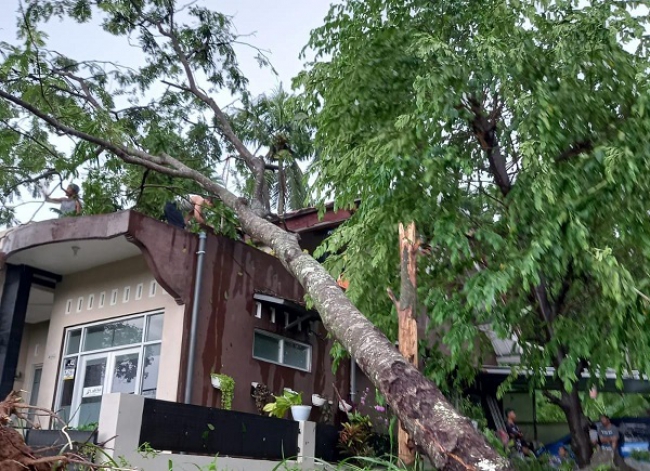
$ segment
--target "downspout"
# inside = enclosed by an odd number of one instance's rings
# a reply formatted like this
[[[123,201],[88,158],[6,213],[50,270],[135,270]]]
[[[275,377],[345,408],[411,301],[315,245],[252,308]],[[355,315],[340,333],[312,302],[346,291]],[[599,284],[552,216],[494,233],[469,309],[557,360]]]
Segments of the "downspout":
[[[357,387],[357,368],[355,360],[351,357],[350,383],[350,399],[352,404],[356,403]]]
[[[195,359],[196,343],[196,335],[198,320],[200,295],[201,295],[203,272],[203,265],[205,252],[206,236],[206,232],[199,232],[199,247],[196,253],[197,257],[194,292],[192,303],[192,307],[190,331],[186,378],[184,399],[184,403],[188,404],[191,402],[193,382],[193,376]]]

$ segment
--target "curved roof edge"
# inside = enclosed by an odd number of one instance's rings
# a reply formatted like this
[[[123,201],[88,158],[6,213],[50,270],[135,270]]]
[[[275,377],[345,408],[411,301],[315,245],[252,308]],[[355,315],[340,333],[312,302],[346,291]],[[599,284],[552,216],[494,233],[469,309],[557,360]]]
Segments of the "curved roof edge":
[[[196,250],[198,239],[195,235],[136,212],[128,210],[114,213],[88,216],[62,218],[31,223],[10,229],[0,234],[0,267],[4,267],[11,256],[23,251],[52,244],[54,251],[56,243],[86,240],[107,240],[122,236],[139,248],[158,283],[180,304],[189,304],[191,297],[191,291],[194,275],[192,270],[189,275],[187,270],[194,266],[193,254]]]

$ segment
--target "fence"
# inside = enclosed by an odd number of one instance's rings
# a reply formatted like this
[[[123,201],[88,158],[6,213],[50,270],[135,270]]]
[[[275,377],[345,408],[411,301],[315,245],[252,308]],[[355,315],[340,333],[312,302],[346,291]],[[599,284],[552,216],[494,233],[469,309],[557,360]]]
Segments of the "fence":
[[[139,443],[147,443],[155,449],[190,453],[280,460],[298,455],[298,443],[299,427],[298,422],[226,410],[160,401],[146,398],[144,404],[141,430]]]
[[[122,458],[134,466],[138,466],[146,470],[169,469],[171,463],[174,471],[195,470],[199,467],[208,466],[217,460],[217,469],[226,469],[234,471],[272,471],[281,462],[286,460],[291,468],[314,469],[320,468],[314,461],[314,456],[326,460],[334,460],[337,456],[335,451],[338,435],[335,427],[309,422],[298,422],[237,412],[149,399],[137,395],[109,394],[103,396],[98,431],[98,443],[106,443],[106,454],[115,459]],[[145,443],[159,452],[153,455],[138,453],[139,448]]]

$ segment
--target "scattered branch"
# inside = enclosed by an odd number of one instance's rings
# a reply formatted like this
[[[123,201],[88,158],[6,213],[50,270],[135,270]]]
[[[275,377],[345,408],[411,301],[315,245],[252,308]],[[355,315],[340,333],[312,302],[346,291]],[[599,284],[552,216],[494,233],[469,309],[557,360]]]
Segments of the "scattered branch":
[[[75,446],[66,430],[68,425],[53,412],[46,409],[28,405],[23,402],[18,392],[12,391],[0,404],[0,469],[9,470],[49,471],[53,469],[67,469],[67,465],[81,465],[83,469],[94,470],[130,471],[134,468],[117,467],[113,464],[93,463],[90,459],[75,451]],[[11,426],[13,418],[17,418],[32,428],[39,429],[39,425],[28,418],[28,412],[33,411],[40,416],[46,416],[62,426],[60,430],[66,438],[67,442],[61,451],[55,456],[43,456],[52,448],[33,449],[26,444],[22,435]]]

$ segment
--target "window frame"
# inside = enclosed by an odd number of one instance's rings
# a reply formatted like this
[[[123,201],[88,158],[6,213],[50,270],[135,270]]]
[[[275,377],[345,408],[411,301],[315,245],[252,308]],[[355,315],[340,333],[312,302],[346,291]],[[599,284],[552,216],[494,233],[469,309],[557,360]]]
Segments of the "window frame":
[[[252,347],[252,357],[257,360],[285,367],[290,368],[309,373],[311,373],[312,359],[312,345],[292,339],[260,329],[254,329]],[[278,355],[279,361],[275,361],[255,355],[255,344],[256,334],[260,334],[260,335],[275,339],[279,341],[279,348]],[[285,342],[307,348],[307,368],[301,368],[290,364],[284,363],[284,348]]]
[[[161,338],[157,340],[146,340],[150,326],[149,325],[149,318],[162,314],[163,316],[163,328],[164,330],[165,309],[155,309],[155,310],[114,317],[93,322],[68,326],[64,328],[61,354],[59,361],[55,393],[55,404],[57,409],[61,409],[61,404],[64,382],[63,378],[65,361],[70,358],[76,358],[76,368],[78,369],[83,356],[116,352],[121,350],[138,348],[140,351],[140,358],[143,359],[147,347],[152,345],[161,344],[161,355],[162,353],[162,343],[163,331],[161,331]],[[102,325],[126,321],[140,317],[144,318],[141,341],[137,343],[95,350],[83,351],[83,347],[86,335],[87,329],[98,325]],[[69,332],[81,329],[78,352],[67,354],[68,343],[69,339]],[[141,394],[143,379],[141,370],[140,378],[136,387],[136,394]],[[144,368],[143,360],[139,368]],[[78,370],[74,372],[76,377]]]

